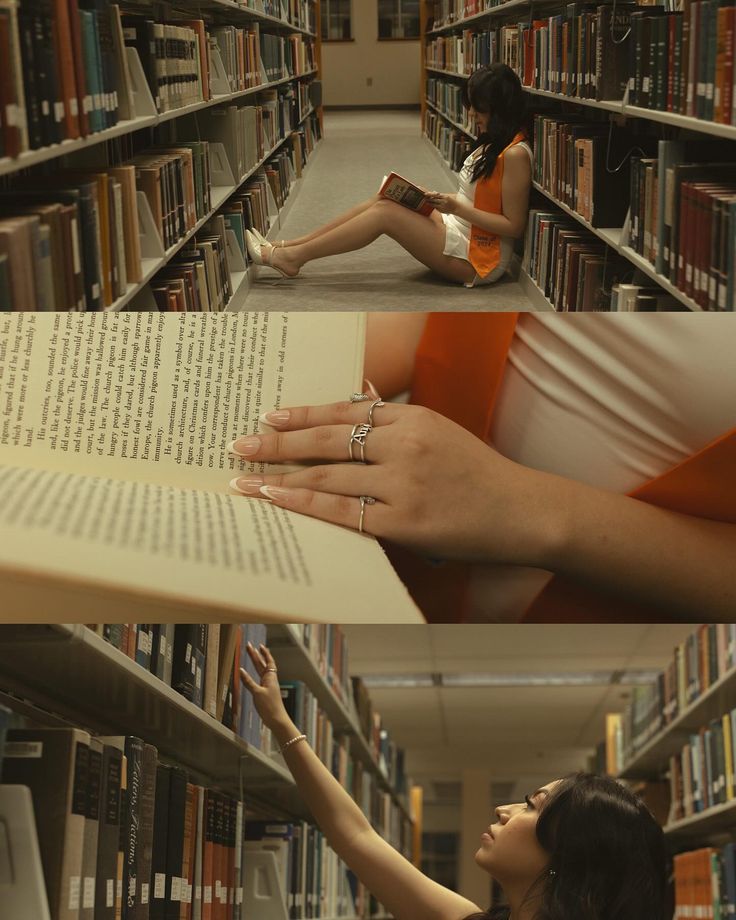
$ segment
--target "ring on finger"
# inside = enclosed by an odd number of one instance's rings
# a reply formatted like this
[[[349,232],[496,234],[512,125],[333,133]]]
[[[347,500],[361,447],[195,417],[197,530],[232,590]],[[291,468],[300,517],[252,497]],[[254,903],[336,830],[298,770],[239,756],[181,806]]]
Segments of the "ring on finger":
[[[370,496],[360,496],[360,510],[358,528],[359,534],[364,532],[364,521],[365,505],[373,505],[376,503],[376,499]]]
[[[350,462],[355,462],[354,449],[355,444],[359,445],[360,451],[360,462],[365,463],[365,443],[368,435],[372,430],[372,426],[365,423],[361,423],[353,426],[348,445],[349,455]]]
[[[380,398],[377,398],[371,405],[368,412],[367,423],[372,427],[374,426],[373,417],[373,413],[375,408],[381,407],[385,406],[385,402]]]
[[[370,394],[354,392],[350,398],[350,403],[356,403],[370,400],[372,398]]]

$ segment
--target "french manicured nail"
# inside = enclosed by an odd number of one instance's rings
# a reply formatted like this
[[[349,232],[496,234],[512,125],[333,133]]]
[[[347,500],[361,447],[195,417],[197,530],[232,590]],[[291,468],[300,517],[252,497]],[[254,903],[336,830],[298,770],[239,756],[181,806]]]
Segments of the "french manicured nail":
[[[291,491],[292,490],[266,485],[260,486],[260,492],[267,498],[278,502],[282,502],[286,501]]]
[[[289,420],[291,414],[289,410],[275,410],[263,413],[260,417],[261,421],[270,426],[277,427],[285,425]]]
[[[232,441],[227,447],[228,452],[236,454],[243,457],[250,457],[255,455],[258,451],[261,445],[260,437],[244,437]]]
[[[258,495],[261,487],[263,484],[263,479],[259,477],[257,478],[234,478],[230,483],[231,488],[245,495]]]

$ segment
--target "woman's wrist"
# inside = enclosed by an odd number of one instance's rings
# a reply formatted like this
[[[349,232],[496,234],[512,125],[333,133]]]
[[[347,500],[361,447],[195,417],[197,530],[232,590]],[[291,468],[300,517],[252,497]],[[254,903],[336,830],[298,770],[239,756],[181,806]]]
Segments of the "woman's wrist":
[[[286,716],[271,724],[270,729],[279,747],[282,748],[291,740],[301,734],[300,730],[296,727],[292,720]]]

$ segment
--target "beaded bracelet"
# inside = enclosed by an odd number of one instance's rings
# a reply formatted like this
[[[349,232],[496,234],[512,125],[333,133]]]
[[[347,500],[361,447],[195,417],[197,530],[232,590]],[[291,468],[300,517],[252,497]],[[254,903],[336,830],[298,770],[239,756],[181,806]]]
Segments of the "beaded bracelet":
[[[304,733],[295,737],[290,740],[280,749],[279,753],[282,754],[292,745],[304,740],[307,740],[307,737]]]

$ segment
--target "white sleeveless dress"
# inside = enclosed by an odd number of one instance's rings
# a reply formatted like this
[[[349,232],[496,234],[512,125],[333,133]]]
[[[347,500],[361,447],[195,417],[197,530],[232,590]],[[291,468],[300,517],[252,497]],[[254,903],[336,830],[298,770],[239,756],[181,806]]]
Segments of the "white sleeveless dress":
[[[472,225],[455,214],[442,214],[446,232],[446,240],[443,254],[468,261]],[[470,287],[492,283],[502,277],[508,269],[513,253],[514,239],[510,237],[501,237],[500,264],[484,278],[476,275],[474,281],[465,286]],[[472,169],[476,154],[470,154],[466,159],[459,174],[458,200],[474,208],[476,182],[472,182]],[[526,142],[522,141],[518,144],[525,149],[532,161],[532,150]]]
[[[577,314],[563,316],[527,313],[519,317],[494,413],[489,441],[502,455],[531,468],[556,474],[622,495],[667,471],[736,426],[736,316],[725,314],[665,313]],[[550,573],[531,568],[493,565],[474,569],[470,620],[482,621],[517,621],[550,577]]]

